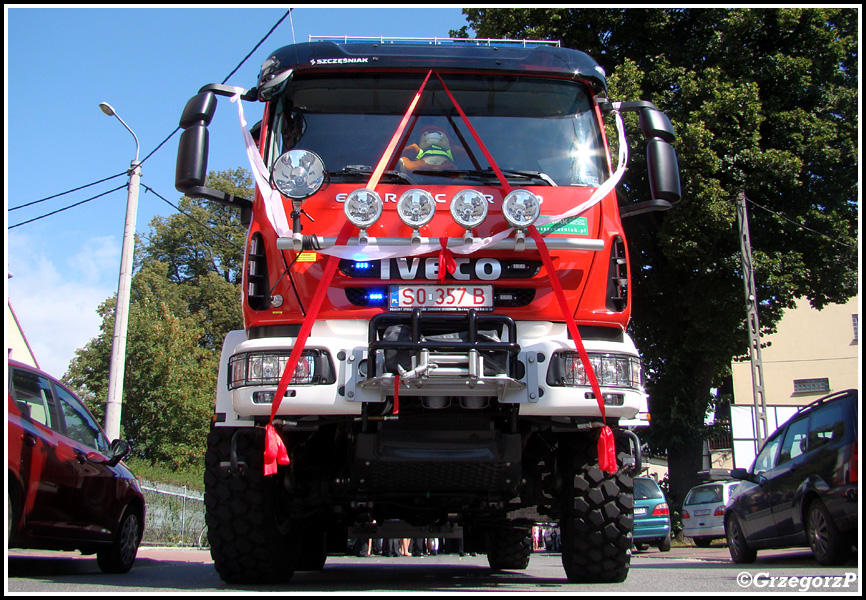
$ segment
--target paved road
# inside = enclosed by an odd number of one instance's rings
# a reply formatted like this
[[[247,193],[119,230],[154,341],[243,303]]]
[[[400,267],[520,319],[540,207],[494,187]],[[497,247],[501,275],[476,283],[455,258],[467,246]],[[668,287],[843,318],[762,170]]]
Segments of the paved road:
[[[228,586],[219,579],[205,550],[141,548],[133,571],[125,575],[106,575],[99,572],[95,558],[72,553],[59,553],[13,550],[8,553],[7,592],[51,594],[62,593],[104,593],[108,594],[216,592],[353,592],[365,594],[387,591],[447,594],[523,592],[659,593],[686,592],[698,594],[831,592],[858,593],[860,589],[858,557],[845,566],[828,568],[816,565],[808,551],[761,551],[757,562],[747,568],[732,564],[725,547],[702,549],[683,547],[664,554],[654,550],[634,554],[628,581],[614,585],[574,585],[566,581],[558,554],[535,553],[526,571],[491,572],[485,557],[449,555],[419,558],[331,557],[323,571],[297,573],[289,585],[256,587]]]

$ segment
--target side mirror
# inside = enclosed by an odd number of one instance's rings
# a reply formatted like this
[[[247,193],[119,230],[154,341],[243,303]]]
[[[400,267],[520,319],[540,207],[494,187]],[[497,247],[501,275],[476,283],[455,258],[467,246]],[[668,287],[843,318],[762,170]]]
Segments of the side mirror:
[[[107,464],[110,466],[116,466],[123,458],[127,456],[131,449],[129,445],[125,440],[116,439],[111,442],[109,449],[109,460]]]
[[[754,477],[752,477],[747,469],[740,468],[736,468],[732,470],[731,469],[730,474],[731,478],[735,480],[739,480],[752,481]]]
[[[676,152],[671,144],[675,139],[675,134],[670,119],[663,113],[658,110],[650,108],[645,108],[640,111],[639,121],[643,135],[648,140],[647,151],[647,164],[652,200],[663,200],[673,204],[681,200],[681,191],[678,162]]]
[[[252,202],[217,190],[205,187],[209,148],[208,128],[217,105],[216,95],[231,96],[236,93],[235,88],[214,84],[206,87],[188,101],[180,120],[180,127],[184,130],[180,138],[176,167],[176,189],[191,198],[200,198],[241,209],[241,223],[248,226],[252,218]],[[241,99],[249,99],[247,95],[241,95]]]
[[[190,188],[204,186],[207,171],[208,153],[209,149],[207,128],[213,116],[216,106],[216,97],[213,92],[209,91],[197,94],[189,100],[180,119],[180,127],[184,130],[180,139],[176,168],[176,187],[179,191],[183,192]]]

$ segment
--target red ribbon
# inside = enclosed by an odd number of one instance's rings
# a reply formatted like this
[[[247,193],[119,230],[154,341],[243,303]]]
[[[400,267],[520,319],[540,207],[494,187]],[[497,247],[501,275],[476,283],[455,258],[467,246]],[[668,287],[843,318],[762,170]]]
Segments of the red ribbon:
[[[605,419],[605,410],[603,398],[594,371],[579,334],[573,315],[570,310],[544,240],[535,227],[530,225],[529,232],[535,240],[553,290],[561,309],[563,316],[589,378],[592,389],[597,401],[603,422]],[[507,195],[512,189],[491,154],[483,143],[479,135],[439,74],[437,72],[437,77],[493,170]],[[600,467],[604,472],[613,473],[617,470],[615,446],[612,432],[606,424],[601,429],[597,447]],[[443,255],[440,251],[440,264]],[[440,265],[440,278],[443,270]]]
[[[448,238],[444,237],[439,237],[441,248],[439,253],[438,270],[438,283],[440,284],[444,283],[446,274],[453,274],[456,270],[456,262],[451,252],[447,247]]]
[[[588,377],[601,414],[602,420],[605,421],[605,409],[603,397],[595,374],[572,314],[569,308],[560,282],[553,265],[550,255],[543,238],[534,225],[527,229],[535,241],[555,296],[559,304],[568,329],[575,343],[576,348]],[[617,469],[615,446],[612,432],[606,423],[601,430],[597,446],[599,461],[599,466],[605,473],[615,473]]]
[[[291,464],[286,449],[279,434],[272,425],[303,350],[307,339],[320,310],[339,263],[339,257],[331,255],[328,259],[321,279],[305,317],[295,342],[287,364],[279,382],[272,404],[270,420],[265,429],[264,472],[266,476],[276,474],[279,464],[286,465]],[[374,190],[411,116],[432,73],[431,69],[415,96],[367,184],[367,188]],[[340,246],[345,245],[354,227],[347,221],[338,234],[336,245]],[[398,402],[396,394],[399,381],[395,385],[395,403]],[[395,414],[399,407],[395,405]]]

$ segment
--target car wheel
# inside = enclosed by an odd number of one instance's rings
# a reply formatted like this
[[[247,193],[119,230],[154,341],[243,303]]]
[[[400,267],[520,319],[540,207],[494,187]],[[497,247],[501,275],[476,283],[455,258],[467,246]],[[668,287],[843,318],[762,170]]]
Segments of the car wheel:
[[[693,541],[696,547],[701,548],[709,548],[714,538],[698,537],[700,538],[693,538]]]
[[[648,544],[642,543],[635,543],[635,549],[642,552],[648,549]]]
[[[142,529],[139,516],[132,507],[128,507],[122,519],[115,538],[110,546],[97,551],[97,562],[100,569],[106,573],[126,573],[131,569],[136,558],[138,547],[140,542]]]
[[[671,548],[671,535],[669,534],[664,538],[663,538],[658,547],[661,552],[669,552]]]
[[[757,551],[749,546],[746,540],[744,532],[738,518],[733,514],[728,517],[725,523],[725,528],[730,554],[733,562],[738,564],[747,563],[753,563],[756,559],[757,555]]]
[[[833,522],[831,516],[821,500],[815,500],[809,506],[806,523],[807,535],[810,547],[815,558],[821,565],[838,565],[844,563],[848,558],[850,549],[845,536],[840,532]]]

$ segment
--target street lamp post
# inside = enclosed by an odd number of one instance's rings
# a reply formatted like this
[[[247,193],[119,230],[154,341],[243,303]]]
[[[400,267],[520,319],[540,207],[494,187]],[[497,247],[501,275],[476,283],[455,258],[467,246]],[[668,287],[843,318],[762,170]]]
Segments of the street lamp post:
[[[134,241],[140,178],[141,174],[139,158],[139,144],[137,136],[109,104],[103,102],[98,106],[106,115],[116,117],[125,128],[133,135],[136,145],[135,159],[130,163],[127,205],[118,289],[115,311],[115,318],[111,357],[109,368],[109,384],[106,407],[105,424],[106,434],[110,440],[119,438],[122,407],[124,374],[132,272],[135,240]]]

